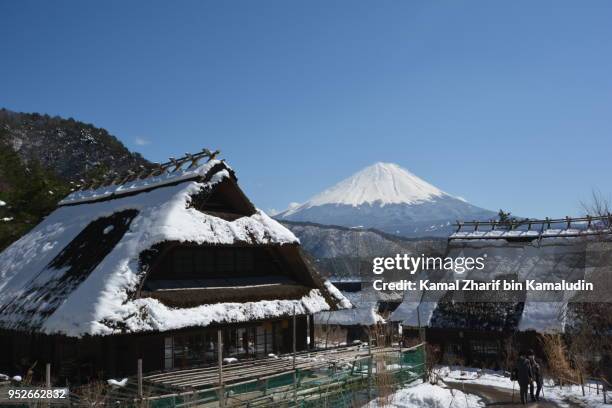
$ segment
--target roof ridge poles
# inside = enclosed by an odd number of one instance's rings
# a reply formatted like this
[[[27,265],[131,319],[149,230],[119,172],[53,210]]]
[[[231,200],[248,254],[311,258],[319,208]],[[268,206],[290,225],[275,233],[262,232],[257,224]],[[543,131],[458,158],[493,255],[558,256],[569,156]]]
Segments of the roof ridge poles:
[[[185,170],[193,169],[199,165],[199,161],[203,158],[208,158],[208,162],[215,159],[220,153],[219,149],[212,151],[204,147],[200,152],[194,154],[186,153],[179,158],[169,157],[168,161],[164,163],[158,163],[154,162],[152,169],[139,164],[137,171],[130,169],[122,173],[118,173],[113,170],[101,179],[93,179],[87,182],[82,181],[81,186],[78,190],[81,191],[98,188],[103,186],[118,185],[124,184],[130,181],[138,179],[140,180],[152,177],[160,176],[166,172],[173,173],[182,169],[186,163],[190,163]]]

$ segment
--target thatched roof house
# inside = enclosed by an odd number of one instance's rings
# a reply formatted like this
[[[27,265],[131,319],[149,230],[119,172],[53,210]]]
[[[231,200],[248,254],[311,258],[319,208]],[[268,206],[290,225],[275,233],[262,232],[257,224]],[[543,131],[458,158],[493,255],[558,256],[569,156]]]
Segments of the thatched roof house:
[[[253,206],[238,186],[234,172],[225,162],[201,154],[173,161],[150,174],[130,175],[111,184],[74,192],[61,201],[58,208],[36,227],[0,254],[0,328],[3,332],[3,344],[18,350],[17,339],[51,336],[62,339],[72,338],[88,340],[110,337],[151,334],[158,354],[147,358],[159,360],[150,369],[162,368],[163,352],[172,336],[154,337],[156,333],[286,319],[294,313],[301,317],[322,311],[350,307],[350,303],[328,282],[323,280],[302,255],[297,238],[288,230]],[[40,357],[57,360],[59,345]],[[130,366],[142,348],[135,347]],[[198,162],[204,158],[210,159],[204,165]],[[170,362],[165,368],[177,366]]]
[[[452,272],[429,271],[423,278],[448,282],[456,279],[486,282],[494,280],[514,281],[524,284],[520,290],[481,291],[477,292],[451,291],[431,291],[419,293],[407,293],[403,302],[389,319],[412,328],[427,328],[429,339],[438,338],[443,342],[462,344],[454,348],[463,350],[454,354],[471,354],[466,349],[484,349],[492,356],[501,351],[501,340],[512,338],[532,339],[535,333],[566,333],[592,317],[580,312],[585,304],[598,305],[609,303],[612,290],[612,241],[607,226],[601,223],[606,217],[586,217],[578,220],[527,220],[510,225],[497,226],[492,223],[472,223],[471,228],[451,235],[446,256],[452,258],[485,256],[484,269],[471,271],[460,275]],[[527,285],[528,280],[535,283],[574,283],[582,281],[593,284],[593,290],[531,290]]]

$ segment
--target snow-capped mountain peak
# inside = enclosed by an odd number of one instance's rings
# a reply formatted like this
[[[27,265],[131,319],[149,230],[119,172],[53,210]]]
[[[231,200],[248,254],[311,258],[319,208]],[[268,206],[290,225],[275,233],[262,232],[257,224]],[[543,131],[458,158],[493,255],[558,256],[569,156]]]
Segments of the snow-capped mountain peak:
[[[388,163],[378,162],[363,169],[313,197],[305,203],[286,212],[286,215],[301,209],[328,204],[339,204],[355,206],[366,204],[378,204],[382,206],[389,204],[413,204],[428,201],[434,198],[447,195],[446,193],[423,180],[407,170],[394,163]]]
[[[475,206],[460,198],[452,196],[425,181],[396,164],[379,162],[365,168],[316,195],[303,204],[292,207],[274,217],[280,220],[303,222],[350,227],[375,228],[390,233],[407,236],[445,236],[452,231],[455,220],[490,219],[495,213]]]

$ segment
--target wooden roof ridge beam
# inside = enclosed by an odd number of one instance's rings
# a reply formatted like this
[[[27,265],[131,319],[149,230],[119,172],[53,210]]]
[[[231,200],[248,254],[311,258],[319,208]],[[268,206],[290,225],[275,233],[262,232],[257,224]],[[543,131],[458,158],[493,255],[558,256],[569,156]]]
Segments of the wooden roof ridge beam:
[[[108,172],[102,179],[80,180],[80,184],[77,190],[82,191],[96,189],[104,186],[121,185],[136,180],[143,180],[152,177],[157,177],[167,172],[172,173],[182,170],[188,170],[193,169],[199,166],[202,159],[206,157],[208,162],[215,159],[220,154],[220,150],[211,151],[205,148],[196,154],[186,153],[182,157],[178,158],[170,157],[168,162],[160,163],[154,162],[152,168],[140,164],[136,170],[129,169],[123,173],[119,173],[115,171]],[[185,163],[190,163],[186,168]]]
[[[146,179],[150,173],[150,169],[142,165],[139,166],[140,171],[138,173],[136,178],[141,180],[142,179]]]

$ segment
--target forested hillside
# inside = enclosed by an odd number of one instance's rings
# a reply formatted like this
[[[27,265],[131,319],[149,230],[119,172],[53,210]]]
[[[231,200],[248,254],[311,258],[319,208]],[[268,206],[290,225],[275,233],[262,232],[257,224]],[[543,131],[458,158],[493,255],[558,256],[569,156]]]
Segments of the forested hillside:
[[[72,119],[66,119],[33,113],[18,113],[0,108],[0,251],[34,226],[55,207],[56,203],[84,180],[103,177],[111,173],[122,173],[132,168],[151,165],[140,154],[130,152],[118,139],[111,135],[104,129]]]

